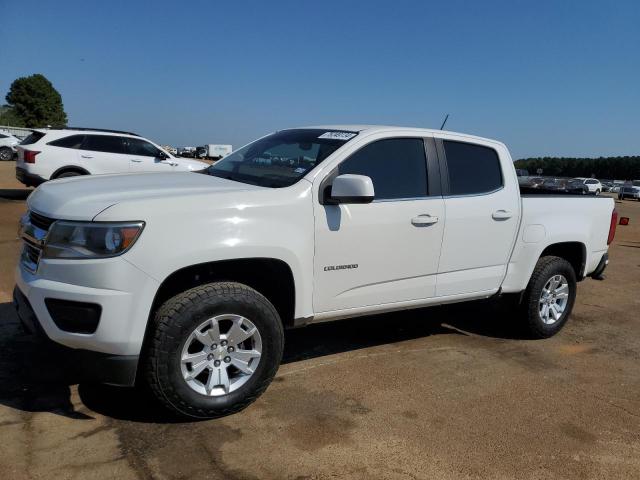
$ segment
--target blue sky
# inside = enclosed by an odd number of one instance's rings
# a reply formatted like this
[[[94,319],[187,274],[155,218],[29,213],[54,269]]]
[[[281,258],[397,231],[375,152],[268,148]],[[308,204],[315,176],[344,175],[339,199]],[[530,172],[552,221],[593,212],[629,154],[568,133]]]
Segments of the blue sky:
[[[515,158],[548,155],[587,156],[640,154],[640,2],[633,0],[600,2],[559,0],[451,1],[275,1],[266,2],[174,1],[28,1],[2,0],[3,19],[0,33],[0,95],[4,96],[14,78],[38,72],[47,76],[62,95],[71,125],[134,130],[163,144],[190,145],[209,143],[231,143],[236,147],[275,129],[293,126],[332,123],[381,123],[438,128],[446,112],[451,115],[446,128],[499,139],[509,144]]]

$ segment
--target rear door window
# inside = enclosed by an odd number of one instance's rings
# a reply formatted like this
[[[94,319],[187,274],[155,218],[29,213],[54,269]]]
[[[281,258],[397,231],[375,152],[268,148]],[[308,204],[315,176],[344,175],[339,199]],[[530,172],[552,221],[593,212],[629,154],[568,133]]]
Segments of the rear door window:
[[[122,137],[102,135],[86,135],[82,147],[83,150],[119,154],[125,154],[125,146]]]
[[[82,146],[84,139],[85,135],[74,135],[52,141],[48,143],[48,145],[66,148],[74,149],[78,149]]]
[[[503,186],[503,181],[500,163],[498,155],[494,149],[480,145],[462,142],[443,140],[449,177],[449,195],[476,195],[489,193],[497,190]]]

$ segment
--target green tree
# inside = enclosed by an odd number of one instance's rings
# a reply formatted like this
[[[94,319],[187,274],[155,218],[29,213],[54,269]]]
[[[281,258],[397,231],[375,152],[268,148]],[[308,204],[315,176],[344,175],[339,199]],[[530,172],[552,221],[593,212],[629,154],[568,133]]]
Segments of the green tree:
[[[19,118],[14,109],[5,104],[0,107],[0,125],[5,125],[19,127],[25,127],[24,123],[21,118]]]
[[[67,123],[67,116],[64,110],[61,96],[46,77],[40,74],[35,74],[30,76],[18,78],[12,83],[6,98],[9,107],[25,127],[43,127],[49,125],[55,127],[64,127]]]

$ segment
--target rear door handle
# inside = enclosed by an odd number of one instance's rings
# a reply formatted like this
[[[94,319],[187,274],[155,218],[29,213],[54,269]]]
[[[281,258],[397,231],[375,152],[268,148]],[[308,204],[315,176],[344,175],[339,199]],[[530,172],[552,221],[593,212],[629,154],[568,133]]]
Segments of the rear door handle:
[[[512,217],[512,212],[511,212],[507,210],[502,209],[494,212],[493,211],[492,218],[495,220],[504,220],[508,219]]]
[[[411,223],[415,226],[424,226],[431,225],[437,223],[439,219],[438,218],[437,216],[432,216],[428,214],[421,214],[411,219]]]
[[[81,158],[90,159],[94,158],[92,157],[94,156],[85,155],[81,155]]]

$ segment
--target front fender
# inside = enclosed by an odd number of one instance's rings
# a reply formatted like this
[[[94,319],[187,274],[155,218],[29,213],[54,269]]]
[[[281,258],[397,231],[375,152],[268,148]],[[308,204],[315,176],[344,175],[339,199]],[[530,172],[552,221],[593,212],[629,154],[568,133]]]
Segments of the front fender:
[[[291,269],[296,287],[295,317],[306,317],[312,315],[312,286],[314,239],[313,216],[310,192],[311,185],[304,180],[291,187],[279,189],[262,189],[226,195],[196,196],[183,199],[143,201],[130,202],[113,206],[98,215],[97,221],[136,219],[145,221],[145,227],[138,242],[122,257],[161,283],[171,274],[183,268],[198,264],[218,261],[249,258],[268,258],[283,261]]]

